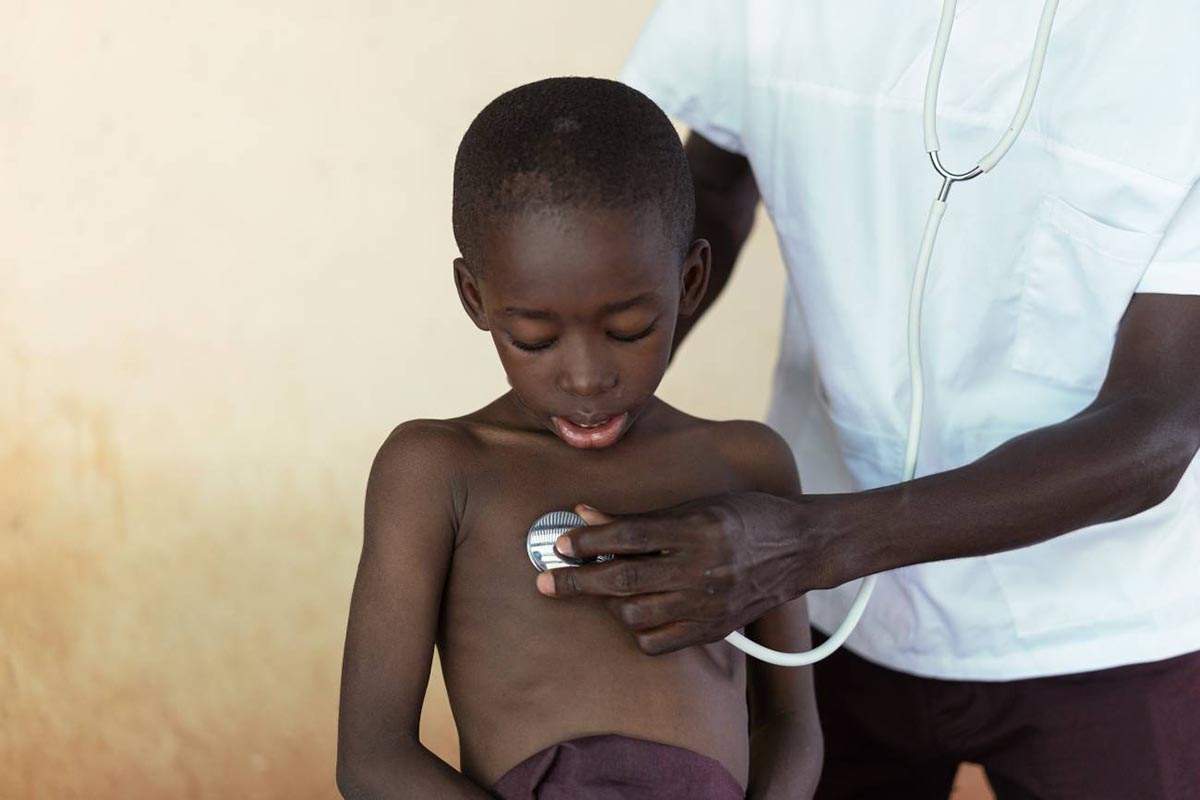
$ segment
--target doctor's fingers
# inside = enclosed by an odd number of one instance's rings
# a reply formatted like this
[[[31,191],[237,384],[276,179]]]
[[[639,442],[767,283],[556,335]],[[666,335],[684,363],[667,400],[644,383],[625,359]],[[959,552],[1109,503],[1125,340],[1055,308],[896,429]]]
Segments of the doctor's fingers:
[[[707,624],[723,622],[727,613],[723,602],[709,595],[688,591],[674,591],[607,599],[608,610],[630,631],[645,631],[678,622],[696,622]]]
[[[680,542],[679,524],[657,516],[638,515],[619,518],[611,522],[573,529],[565,533],[556,540],[555,547],[560,554],[581,558],[592,558],[602,555],[633,555],[654,554],[673,547]]]
[[[691,588],[695,581],[680,559],[670,555],[620,557],[606,562],[552,570],[538,576],[538,587],[542,592],[559,596],[569,596],[582,594],[621,597],[650,593],[667,592]]]
[[[652,629],[638,632],[634,634],[639,650],[648,655],[659,655],[679,650],[694,645],[707,643],[722,638],[722,634],[714,627],[699,622],[686,620],[671,623]]]

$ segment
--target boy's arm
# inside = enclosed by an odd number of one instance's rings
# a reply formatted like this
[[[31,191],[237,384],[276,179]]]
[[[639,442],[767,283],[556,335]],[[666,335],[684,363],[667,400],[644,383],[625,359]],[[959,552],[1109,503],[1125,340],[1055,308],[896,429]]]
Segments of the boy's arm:
[[[809,798],[815,791],[823,759],[823,745],[814,692],[812,667],[780,667],[747,658],[747,688],[750,722],[750,772],[747,797],[753,800],[768,798]],[[737,437],[746,469],[752,470],[754,489],[785,497],[799,497],[800,484],[792,453],[783,439],[764,425],[746,425],[745,435]],[[811,634],[805,599],[801,597],[776,608],[746,627],[746,636],[771,648],[787,653],[811,649]]]
[[[748,658],[747,677],[750,720],[750,771],[747,799],[756,800],[767,798],[809,798],[815,793],[823,759],[823,745],[814,692],[812,667],[779,667]],[[805,599],[801,597],[776,608],[747,627],[747,635],[752,639],[774,649],[791,653],[811,649],[811,637]]]
[[[455,455],[464,449],[457,432],[438,423],[419,422],[400,425],[383,445],[373,464],[367,488],[363,547],[351,601],[343,663],[338,733],[337,788],[345,798],[490,798],[485,792],[421,745],[418,734],[420,715],[430,670],[442,590],[453,550],[459,493],[455,484]]]

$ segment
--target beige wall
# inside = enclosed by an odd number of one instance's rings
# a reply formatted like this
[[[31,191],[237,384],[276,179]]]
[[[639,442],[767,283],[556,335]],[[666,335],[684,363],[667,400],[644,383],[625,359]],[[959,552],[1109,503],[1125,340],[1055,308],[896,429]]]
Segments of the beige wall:
[[[448,3],[202,2],[0,2],[0,797],[332,798],[337,689],[345,618],[359,545],[362,489],[373,451],[392,426],[410,417],[459,415],[507,388],[487,340],[461,314],[451,282],[450,180],[454,148],[474,113],[503,89],[551,74],[615,75],[651,3]],[[721,417],[762,415],[784,283],[768,228],[761,227],[737,284],[699,332],[665,382],[663,396],[695,413]],[[436,680],[423,731],[431,747],[453,761],[456,747],[444,697]]]

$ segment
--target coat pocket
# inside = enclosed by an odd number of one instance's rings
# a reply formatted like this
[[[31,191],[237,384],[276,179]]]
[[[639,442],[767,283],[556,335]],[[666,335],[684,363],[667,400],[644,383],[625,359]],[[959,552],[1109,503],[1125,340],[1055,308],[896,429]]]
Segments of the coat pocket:
[[[1071,387],[1093,390],[1100,386],[1106,373],[1119,323],[1162,235],[1122,229],[1099,221],[1055,196],[1044,197],[1015,264],[1021,280],[1014,343],[1010,356],[1011,368]]]

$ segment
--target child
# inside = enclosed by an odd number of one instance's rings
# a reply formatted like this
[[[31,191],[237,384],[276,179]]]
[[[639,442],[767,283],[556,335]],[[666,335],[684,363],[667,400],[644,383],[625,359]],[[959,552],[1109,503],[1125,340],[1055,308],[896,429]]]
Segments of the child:
[[[347,798],[672,798],[809,797],[818,777],[821,747],[809,670],[752,664],[725,642],[649,657],[597,601],[557,602],[539,595],[524,541],[530,524],[545,513],[585,503],[621,514],[652,509],[731,491],[800,492],[794,463],[785,442],[758,422],[710,422],[684,414],[653,395],[669,361],[677,318],[694,312],[706,289],[709,243],[693,239],[694,191],[682,145],[668,119],[649,99],[625,85],[601,79],[559,78],[529,84],[503,94],[480,112],[459,146],[454,175],[453,225],[462,256],[453,265],[462,306],[478,328],[490,332],[512,389],[484,408],[457,419],[410,421],[395,429],[377,454],[368,484],[363,549],[351,603],[343,670],[337,784]],[[461,743],[461,775],[421,746],[417,727],[436,642]],[[781,650],[807,649],[810,631],[802,600],[774,610],[749,627],[752,637]]]

